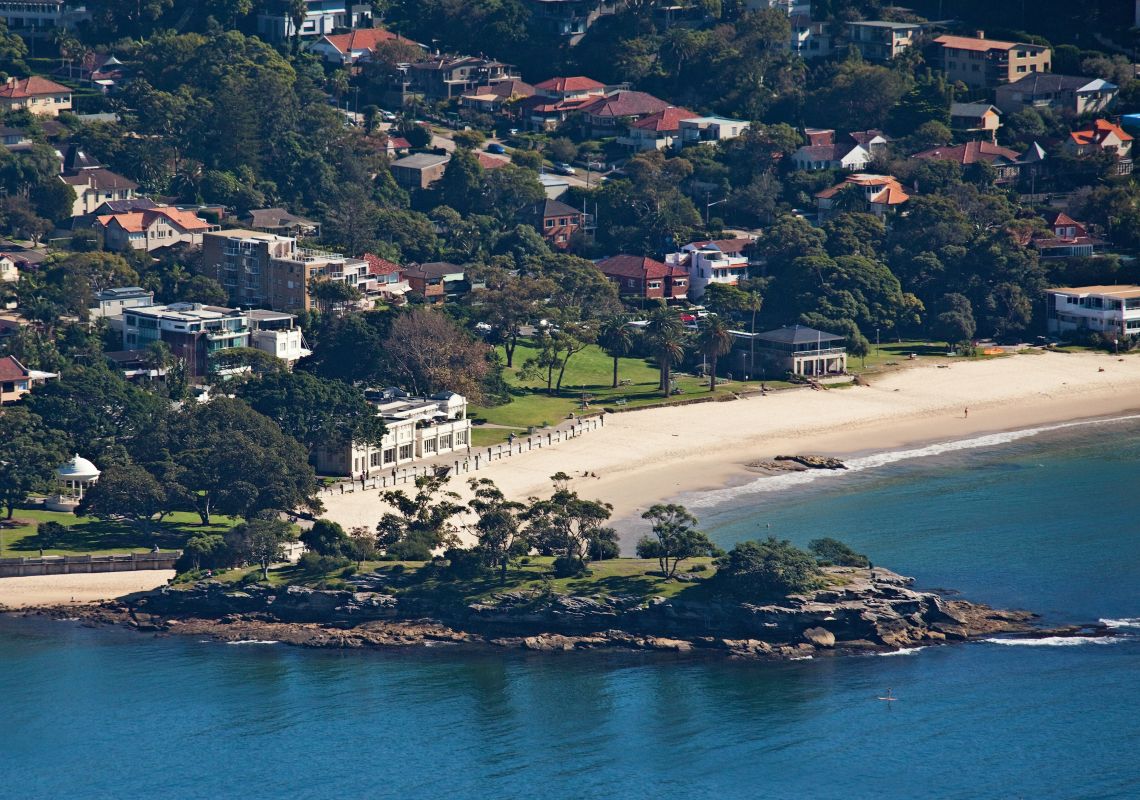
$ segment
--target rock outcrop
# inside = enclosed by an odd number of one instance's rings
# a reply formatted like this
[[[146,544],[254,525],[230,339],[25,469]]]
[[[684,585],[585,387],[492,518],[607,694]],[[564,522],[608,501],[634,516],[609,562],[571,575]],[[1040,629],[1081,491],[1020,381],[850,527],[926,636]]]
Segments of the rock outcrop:
[[[372,583],[370,591],[319,590],[300,587],[234,586],[206,580],[190,587],[167,587],[120,604],[104,604],[85,613],[89,623],[121,622],[148,631],[212,636],[226,641],[271,640],[312,647],[396,647],[458,644],[554,651],[612,648],[678,653],[708,652],[753,659],[791,659],[816,654],[885,650],[1030,629],[1031,614],[998,610],[911,589],[912,580],[883,569],[830,568],[830,587],[770,604],[739,603],[722,597],[698,601],[659,598],[585,597],[517,591],[494,595],[481,602],[448,606],[427,597],[390,594]]]

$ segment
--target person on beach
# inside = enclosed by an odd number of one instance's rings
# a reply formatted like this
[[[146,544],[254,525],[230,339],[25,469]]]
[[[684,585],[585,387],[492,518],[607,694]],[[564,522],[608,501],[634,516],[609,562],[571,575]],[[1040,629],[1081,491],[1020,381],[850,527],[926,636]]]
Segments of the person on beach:
[[[965,407],[964,412],[964,418],[968,419],[968,415],[969,411],[968,407]]]

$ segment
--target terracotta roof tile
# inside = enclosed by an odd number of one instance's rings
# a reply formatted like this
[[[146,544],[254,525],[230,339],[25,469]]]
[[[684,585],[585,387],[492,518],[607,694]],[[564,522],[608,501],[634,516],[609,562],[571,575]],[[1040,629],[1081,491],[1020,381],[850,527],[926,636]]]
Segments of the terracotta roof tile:
[[[347,54],[353,51],[372,51],[382,42],[396,40],[398,36],[382,28],[361,28],[349,33],[323,36],[323,39],[333,46],[340,53]]]
[[[32,76],[25,79],[15,79],[6,84],[0,85],[0,98],[19,99],[24,99],[35,96],[50,95],[65,93],[71,94],[72,89],[40,76]]]

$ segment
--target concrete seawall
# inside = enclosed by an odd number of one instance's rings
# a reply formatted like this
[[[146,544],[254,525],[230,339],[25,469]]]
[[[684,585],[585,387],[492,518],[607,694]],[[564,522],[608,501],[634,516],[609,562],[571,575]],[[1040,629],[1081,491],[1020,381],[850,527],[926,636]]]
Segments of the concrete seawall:
[[[157,552],[103,555],[54,556],[0,559],[0,578],[81,573],[99,573],[144,570],[171,570],[181,551],[161,551]]]

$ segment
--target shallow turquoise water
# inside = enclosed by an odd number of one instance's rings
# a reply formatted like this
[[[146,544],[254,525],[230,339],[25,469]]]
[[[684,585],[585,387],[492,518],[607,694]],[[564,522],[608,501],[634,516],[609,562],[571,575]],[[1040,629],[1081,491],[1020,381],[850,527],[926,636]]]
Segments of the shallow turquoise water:
[[[1140,638],[1072,646],[1012,646],[989,643],[926,649],[908,655],[855,657],[766,665],[591,654],[458,653],[450,649],[366,653],[314,652],[275,645],[230,645],[83,628],[67,623],[0,618],[0,686],[4,724],[0,732],[0,798],[16,798],[295,798],[658,798],[1131,798],[1140,796]],[[1042,611],[1050,622],[1140,618],[1140,491],[1136,484],[1140,426],[1129,423],[1055,434],[870,469],[778,493],[749,494],[701,515],[721,544],[771,532],[803,543],[819,535],[836,535],[929,587],[957,588],[972,599]],[[890,707],[874,699],[889,685],[901,700]]]

